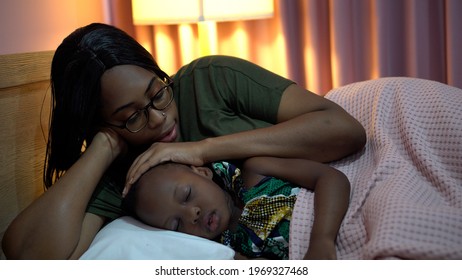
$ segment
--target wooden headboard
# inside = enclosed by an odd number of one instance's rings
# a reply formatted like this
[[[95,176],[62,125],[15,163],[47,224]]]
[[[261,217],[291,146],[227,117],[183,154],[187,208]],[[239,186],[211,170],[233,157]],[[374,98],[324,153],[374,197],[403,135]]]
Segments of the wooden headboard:
[[[51,61],[54,51],[5,55],[0,55],[0,130],[1,134],[0,141],[0,233],[0,238],[2,238],[7,227],[17,214],[44,192],[44,186],[42,178],[46,143],[46,138],[48,134],[48,123],[50,103],[50,89],[49,82]],[[1,252],[4,259],[3,251]]]

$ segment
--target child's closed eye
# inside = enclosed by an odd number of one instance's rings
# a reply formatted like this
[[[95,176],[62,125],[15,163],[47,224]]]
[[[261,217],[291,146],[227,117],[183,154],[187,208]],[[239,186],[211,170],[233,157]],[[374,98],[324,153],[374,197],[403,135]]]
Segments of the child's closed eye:
[[[190,200],[192,192],[192,188],[189,186],[188,185],[185,191],[185,195],[184,202],[188,202]]]

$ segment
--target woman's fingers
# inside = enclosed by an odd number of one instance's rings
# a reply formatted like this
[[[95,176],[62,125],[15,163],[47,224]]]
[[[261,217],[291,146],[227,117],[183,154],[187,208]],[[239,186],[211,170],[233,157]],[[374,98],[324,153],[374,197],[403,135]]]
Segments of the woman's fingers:
[[[157,161],[155,156],[156,152],[151,148],[146,151],[136,158],[129,169],[127,173],[126,182],[124,189],[122,193],[122,197],[125,197],[128,192],[133,184],[138,180],[140,176],[150,168],[160,163]]]
[[[179,143],[155,143],[147,150],[135,159],[135,160],[127,173],[126,182],[122,195],[124,197],[128,192],[133,184],[148,170],[152,167],[165,162],[171,161],[179,163],[197,166],[202,166],[204,162],[201,151],[202,147],[198,142],[183,142]]]
[[[161,163],[166,162],[171,160],[171,156],[173,149],[171,147],[174,143],[154,143],[153,145],[135,159],[127,173],[126,182],[122,195],[124,198],[128,192],[133,184],[148,170],[153,167]]]

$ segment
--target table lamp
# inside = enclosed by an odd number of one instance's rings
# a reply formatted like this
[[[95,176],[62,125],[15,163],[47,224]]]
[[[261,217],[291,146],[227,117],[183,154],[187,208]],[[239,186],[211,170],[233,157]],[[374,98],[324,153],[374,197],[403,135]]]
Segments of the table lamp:
[[[217,54],[217,34],[216,21],[230,21],[256,19],[260,19],[272,17],[274,12],[274,5],[273,0],[132,0],[132,8],[134,25],[178,24],[187,23],[197,23],[200,55]]]

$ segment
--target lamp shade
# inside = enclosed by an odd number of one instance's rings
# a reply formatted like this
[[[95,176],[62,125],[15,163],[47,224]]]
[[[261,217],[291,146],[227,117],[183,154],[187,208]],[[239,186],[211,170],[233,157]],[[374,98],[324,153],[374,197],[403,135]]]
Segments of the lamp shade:
[[[132,0],[132,11],[134,24],[139,25],[170,24],[188,23],[204,21],[227,21],[257,19],[268,18],[273,16],[274,8],[273,0]]]

